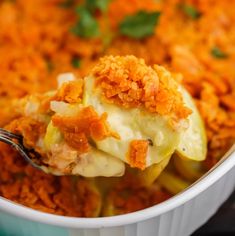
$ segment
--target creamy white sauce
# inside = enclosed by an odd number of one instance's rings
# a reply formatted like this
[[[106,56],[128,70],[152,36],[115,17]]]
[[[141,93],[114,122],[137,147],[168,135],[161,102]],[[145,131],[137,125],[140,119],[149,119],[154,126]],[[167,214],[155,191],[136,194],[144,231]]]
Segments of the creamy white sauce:
[[[169,118],[150,113],[141,109],[127,109],[111,104],[103,102],[98,89],[94,89],[94,78],[88,76],[85,80],[85,93],[83,103],[85,106],[92,105],[99,114],[100,115],[105,112],[108,114],[107,120],[111,130],[119,134],[120,139],[116,139],[112,137],[109,137],[101,141],[97,141],[96,144],[99,149],[128,163],[128,152],[131,141],[136,140],[146,140],[151,139],[153,143],[153,146],[149,145],[146,160],[146,165],[148,166],[161,161],[173,153],[178,145],[179,144],[180,132],[172,129],[172,128],[169,124]]]
[[[128,163],[128,154],[131,141],[136,140],[151,140],[152,144],[148,146],[148,152],[146,158],[146,167],[158,163],[172,155],[179,144],[182,130],[185,130],[185,120],[180,124],[178,129],[174,129],[170,126],[168,117],[152,114],[142,109],[126,109],[103,101],[99,90],[94,88],[94,78],[90,77],[85,79],[85,84],[83,102],[83,106],[87,106],[92,105],[98,114],[100,115],[105,112],[108,114],[107,119],[108,124],[111,130],[117,133],[120,137],[120,139],[109,137],[101,141],[96,141],[97,149],[93,147],[91,149],[88,153],[80,155],[75,150],[68,146],[59,152],[71,158],[63,158],[57,154],[61,158],[56,158],[57,165],[61,168],[66,168],[69,164],[73,163],[72,167],[71,174],[79,175],[87,177],[106,176],[107,177],[123,175],[125,170],[125,162]],[[81,104],[70,105],[64,102],[53,101],[51,104],[51,110],[60,115],[65,116],[74,116],[81,108]],[[44,139],[44,141],[48,144],[44,146],[56,147],[54,145],[59,145],[64,142],[62,135],[57,128],[50,124]],[[69,80],[73,80],[72,76],[64,75],[59,80],[59,86]],[[198,140],[197,135],[195,135],[195,141]]]
[[[125,170],[125,166],[123,162],[116,158],[108,154],[98,150],[94,148],[92,148],[89,152],[80,156],[77,164],[74,168],[72,172],[72,174],[79,175],[81,175],[85,177],[92,177],[101,176],[108,177],[117,176],[121,176],[123,175]]]

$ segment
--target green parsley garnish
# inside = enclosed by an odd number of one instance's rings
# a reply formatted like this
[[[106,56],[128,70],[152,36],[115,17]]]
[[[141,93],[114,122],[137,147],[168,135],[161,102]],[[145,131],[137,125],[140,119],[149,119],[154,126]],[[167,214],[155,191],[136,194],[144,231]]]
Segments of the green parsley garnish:
[[[151,12],[139,11],[134,15],[126,16],[119,26],[119,30],[122,35],[137,39],[141,39],[154,34],[154,31],[159,19],[161,13],[159,12]]]
[[[221,59],[223,59],[228,57],[228,54],[227,54],[222,51],[217,47],[216,46],[212,48],[211,51],[211,55],[216,58]]]
[[[185,14],[189,17],[195,20],[199,18],[201,15],[201,14],[194,6],[186,4],[182,4],[181,6],[180,4],[180,7]]]
[[[85,2],[85,6],[92,12],[93,12],[98,9],[99,10],[102,12],[106,12],[108,8],[108,5],[111,0],[86,0]]]
[[[100,36],[102,36],[98,22],[95,16],[96,10],[103,12],[107,19],[106,13],[108,8],[108,5],[111,0],[84,0],[82,4],[79,5],[75,8],[77,16],[77,20],[76,24],[72,27],[71,27],[70,31],[77,36],[81,37],[82,38],[92,38]],[[69,5],[70,7],[71,3],[73,5],[75,4],[75,0],[65,0],[65,6]]]
[[[71,32],[75,34],[77,36],[79,36],[83,38],[90,38],[99,36],[100,34],[99,26],[97,20],[92,15],[88,9],[83,6],[80,6],[76,8],[76,12],[79,16],[79,19],[77,23],[71,28]]]
[[[81,64],[81,62],[79,58],[75,57],[73,57],[71,61],[72,66],[75,68],[79,68]]]

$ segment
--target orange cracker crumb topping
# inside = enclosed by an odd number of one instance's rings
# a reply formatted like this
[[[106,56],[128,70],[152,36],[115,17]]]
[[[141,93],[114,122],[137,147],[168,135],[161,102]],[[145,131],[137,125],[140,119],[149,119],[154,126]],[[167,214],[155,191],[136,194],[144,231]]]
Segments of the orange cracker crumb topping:
[[[131,167],[135,167],[140,169],[143,170],[145,169],[146,165],[146,157],[147,155],[149,142],[146,140],[132,140],[129,146],[129,157],[128,155],[129,162]]]
[[[106,123],[106,118],[105,114],[100,117],[98,115],[91,105],[82,109],[77,116],[69,117],[68,115],[67,117],[56,115],[52,116],[52,120],[53,124],[60,129],[63,134],[66,141],[70,146],[76,149],[81,153],[88,152],[89,148],[89,144],[88,139],[91,138],[95,140],[101,140],[109,136],[112,136],[112,133],[110,132]]]
[[[18,119],[14,120],[9,124],[6,126],[6,130],[7,129],[14,133],[21,134],[24,138],[24,144],[28,147],[35,147],[36,149],[36,144],[40,136],[44,134],[46,130],[46,126],[45,124],[41,122],[36,120],[29,117],[21,117]]]
[[[61,88],[59,88],[53,100],[62,101],[70,103],[77,103],[81,102],[81,100],[83,92],[83,80],[81,79],[77,79],[77,80],[66,82],[62,84]]]
[[[162,67],[158,66],[151,67],[146,65],[144,59],[139,59],[134,56],[106,56],[101,58],[99,63],[93,68],[93,75],[97,78],[96,85],[102,89],[103,94],[107,101],[108,101],[127,108],[140,107],[142,106],[150,112],[159,114],[160,115],[170,115],[177,120],[185,118],[191,113],[190,109],[184,106],[183,100],[181,94],[178,90],[178,84],[171,73],[167,71]]]

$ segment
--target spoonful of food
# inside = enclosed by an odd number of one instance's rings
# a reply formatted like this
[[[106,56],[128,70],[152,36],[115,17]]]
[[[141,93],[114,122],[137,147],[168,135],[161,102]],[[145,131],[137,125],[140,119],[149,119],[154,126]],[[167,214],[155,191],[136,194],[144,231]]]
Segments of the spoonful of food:
[[[83,79],[77,78],[72,73],[66,73],[58,76],[58,89],[42,94],[31,95],[17,101],[16,109],[19,115],[7,125],[5,129],[0,129],[0,140],[10,145],[20,153],[27,162],[36,168],[55,175],[78,175],[86,177],[95,177],[99,176],[110,177],[122,176],[125,172],[125,168],[128,166],[138,172],[142,179],[148,179],[148,183],[153,182],[167,165],[175,152],[187,159],[195,161],[203,161],[206,156],[206,138],[204,125],[192,98],[180,83],[179,77],[171,73],[161,66],[148,66],[144,61],[133,56],[106,56],[101,59],[88,76]]]

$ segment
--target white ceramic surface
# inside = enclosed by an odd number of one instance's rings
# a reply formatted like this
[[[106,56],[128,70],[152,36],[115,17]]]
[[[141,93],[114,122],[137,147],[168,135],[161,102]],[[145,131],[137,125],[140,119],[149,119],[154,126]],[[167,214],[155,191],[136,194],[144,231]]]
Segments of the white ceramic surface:
[[[235,188],[235,152],[224,161],[222,161],[199,181],[185,191],[162,203],[147,209],[124,215],[111,217],[97,218],[81,218],[57,216],[36,211],[20,205],[11,202],[0,197],[0,235],[13,236],[68,236],[161,236],[185,236],[189,235],[196,229],[204,223],[215,213],[218,208],[228,197]]]

